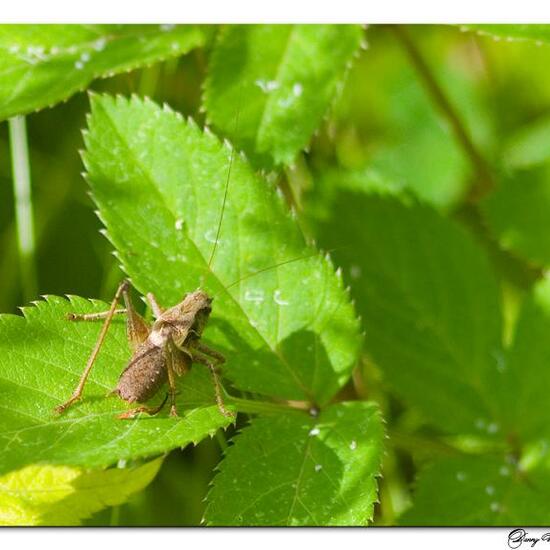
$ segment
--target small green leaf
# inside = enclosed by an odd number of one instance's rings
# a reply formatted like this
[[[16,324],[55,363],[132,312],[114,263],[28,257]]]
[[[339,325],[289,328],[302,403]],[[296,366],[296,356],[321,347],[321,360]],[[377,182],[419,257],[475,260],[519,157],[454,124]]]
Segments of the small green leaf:
[[[483,201],[482,208],[489,225],[497,236],[503,248],[513,251],[530,260],[539,264],[546,265],[550,264],[550,218],[547,214],[550,210],[550,167],[545,165],[537,169],[518,172],[502,179],[498,188]]]
[[[211,134],[201,132],[191,120],[186,122],[177,114],[148,101],[93,96],[85,159],[94,199],[124,268],[140,292],[154,292],[162,305],[172,306],[200,285],[214,298],[213,312],[203,338],[226,356],[224,372],[238,388],[284,399],[310,400],[321,404],[327,402],[346,381],[356,360],[360,344],[358,324],[340,278],[336,275],[330,262],[305,243],[302,233],[275,190],[238,156],[233,159],[230,185],[226,186],[232,155],[231,149]],[[220,222],[223,198],[227,188],[227,201],[218,245],[212,265],[208,265]]]
[[[367,349],[398,393],[407,401],[423,411],[426,419],[446,431],[464,433],[494,432],[495,407],[492,403],[490,386],[498,375],[497,358],[502,354],[500,307],[497,282],[482,251],[462,228],[411,198],[400,199],[389,195],[380,196],[346,191],[337,195],[332,204],[332,217],[320,224],[319,237],[324,247],[338,247],[333,255],[344,268],[364,321]]]
[[[231,25],[222,31],[212,54],[204,96],[204,103],[209,121],[245,151],[258,165],[268,167],[281,164],[291,164],[298,152],[305,147],[320,123],[344,78],[347,68],[360,45],[362,30],[358,25]]]
[[[96,312],[108,309],[107,304],[72,297],[70,301],[57,297],[48,297],[46,301],[24,310],[25,318],[13,315],[0,315],[0,392],[2,396],[0,422],[0,473],[6,472],[30,464],[63,464],[95,467],[106,466],[119,460],[153,455],[200,440],[230,423],[218,410],[210,377],[205,368],[197,367],[180,380],[178,402],[181,419],[169,418],[167,408],[156,417],[142,417],[131,420],[118,420],[116,415],[132,407],[119,399],[105,395],[115,387],[119,376],[130,356],[122,319],[114,322],[85,388],[82,401],[60,416],[54,413],[54,407],[66,401],[75,388],[101,327],[96,323],[66,321],[66,314],[70,312]],[[160,391],[155,404],[165,396]]]
[[[437,461],[423,471],[419,478],[413,507],[405,513],[400,522],[404,525],[429,526],[447,526],[546,525],[550,520],[550,513],[548,509],[548,500],[550,496],[550,475],[547,468],[527,473],[522,471],[513,461],[507,460],[503,457],[476,456],[454,458]]]
[[[493,37],[496,40],[505,39],[511,41],[517,40],[522,41],[532,41],[538,44],[546,43],[550,43],[550,25],[542,24],[468,24],[461,27],[464,31],[473,31],[481,35]]]
[[[513,135],[507,142],[503,152],[503,160],[506,166],[511,169],[525,169],[540,165],[550,160],[550,118],[546,117],[536,120],[535,122],[523,127]]]
[[[236,525],[293,526],[366,525],[371,518],[376,497],[376,477],[379,472],[382,450],[383,431],[377,408],[373,403],[347,402],[329,406],[317,419],[296,412],[278,416],[257,418],[235,438],[234,445],[229,448],[209,494],[205,520],[212,525]]]
[[[127,71],[172,57],[181,55],[204,43],[207,29],[199,26],[153,25],[0,25],[0,120],[19,114],[23,114],[50,106],[69,97],[74,93],[87,87],[93,79],[112,75],[119,72]]]
[[[129,497],[145,488],[154,478],[162,463],[162,457],[140,466],[127,468],[116,468],[105,470],[85,470],[64,466],[42,466],[32,465],[0,477],[0,525],[18,525],[22,526],[39,525],[61,526],[76,525],[94,513],[108,506],[117,506],[127,501]]]

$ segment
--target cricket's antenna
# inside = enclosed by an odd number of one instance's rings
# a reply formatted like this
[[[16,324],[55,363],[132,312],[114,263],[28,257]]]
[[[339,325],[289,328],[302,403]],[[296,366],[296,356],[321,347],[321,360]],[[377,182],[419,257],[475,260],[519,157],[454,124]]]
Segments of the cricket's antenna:
[[[254,272],[244,276],[233,282],[225,287],[226,291],[244,280],[248,279],[262,273],[275,269],[284,265],[307,259],[313,257],[317,256],[321,253],[318,249],[312,253],[292,258],[264,268],[258,270]],[[327,254],[339,249],[346,248],[352,245],[343,245],[328,250]]]
[[[208,270],[210,270],[216,251],[221,230],[228,192],[231,174],[235,153],[235,146],[232,144],[230,159],[225,188],[217,231],[211,254],[208,263]],[[242,93],[242,87],[241,89],[236,114],[234,135],[237,135],[238,130]]]

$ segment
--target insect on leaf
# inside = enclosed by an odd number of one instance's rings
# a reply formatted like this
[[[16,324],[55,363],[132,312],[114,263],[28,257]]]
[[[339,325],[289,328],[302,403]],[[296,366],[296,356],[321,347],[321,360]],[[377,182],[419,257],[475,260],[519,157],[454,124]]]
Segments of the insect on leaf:
[[[345,402],[329,406],[317,419],[301,413],[255,418],[235,439],[222,463],[209,494],[205,519],[210,525],[291,526],[365,525],[372,517],[374,503],[377,494],[375,477],[379,472],[382,450],[383,430],[377,407],[371,403],[359,402]]]
[[[124,268],[140,292],[154,292],[162,305],[173,305],[200,285],[214,298],[212,314],[203,338],[227,358],[224,373],[240,389],[285,399],[307,400],[322,404],[328,401],[348,379],[359,349],[358,323],[340,277],[334,271],[331,262],[306,243],[299,227],[278,193],[239,156],[234,157],[220,237],[212,265],[208,267],[218,229],[232,151],[211,134],[202,132],[191,120],[187,121],[167,108],[162,109],[151,101],[93,96],[85,160],[94,199]]]
[[[229,420],[218,412],[210,376],[205,369],[197,368],[181,379],[178,401],[181,418],[175,419],[162,415],[129,421],[115,418],[129,406],[118,398],[106,396],[114,387],[130,355],[126,339],[123,319],[114,321],[85,390],[82,401],[61,416],[54,414],[53,408],[66,400],[73,390],[96,340],[100,327],[95,323],[71,323],[65,319],[68,312],[105,311],[106,304],[73,297],[70,301],[57,297],[48,297],[47,301],[38,302],[36,306],[24,309],[25,318],[13,315],[0,315],[0,391],[2,395],[0,422],[0,472],[6,472],[30,464],[50,463],[97,467],[110,465],[118,460],[157,454],[198,441],[229,424]],[[161,390],[155,402],[160,401],[165,395]]]
[[[154,25],[0,25],[0,120],[47,107],[66,99],[76,92],[85,89],[93,79],[127,71],[185,53],[205,42],[208,29],[200,26]]]

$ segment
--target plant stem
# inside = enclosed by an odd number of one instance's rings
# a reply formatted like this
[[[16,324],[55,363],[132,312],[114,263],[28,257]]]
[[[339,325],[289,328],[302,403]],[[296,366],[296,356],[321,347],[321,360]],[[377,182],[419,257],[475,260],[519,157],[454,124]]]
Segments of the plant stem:
[[[111,508],[110,525],[110,526],[115,527],[119,525],[120,515],[120,506],[114,506]]]
[[[22,288],[24,300],[28,301],[36,296],[37,288],[35,262],[35,247],[34,226],[31,185],[30,180],[30,167],[27,142],[25,117],[17,116],[9,120],[10,140],[14,195],[16,221]]]
[[[277,413],[293,411],[305,412],[303,408],[293,407],[287,405],[254,400],[243,399],[234,397],[232,397],[225,402],[235,405],[239,412],[248,413]]]
[[[421,53],[414,43],[405,27],[401,25],[391,25],[390,28],[406,52],[432,98],[449,121],[457,138],[465,153],[469,158],[478,175],[478,180],[472,187],[470,195],[471,200],[477,200],[494,188],[494,181],[491,168],[475,145],[455,109],[447,97]]]
[[[224,432],[221,428],[216,431],[216,438],[221,449],[223,453],[225,453],[228,447]]]

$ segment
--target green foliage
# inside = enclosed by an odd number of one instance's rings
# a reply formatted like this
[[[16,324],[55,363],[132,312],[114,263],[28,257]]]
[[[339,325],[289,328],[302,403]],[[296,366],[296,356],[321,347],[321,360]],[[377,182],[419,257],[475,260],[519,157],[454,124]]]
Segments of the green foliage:
[[[46,298],[18,314],[0,314],[0,521],[12,524],[177,525],[273,525],[476,525],[547,524],[550,486],[548,391],[549,383],[550,280],[545,271],[550,259],[549,129],[550,95],[548,25],[486,25],[413,27],[309,25],[192,26],[0,26],[0,118],[26,113],[35,210],[37,287]],[[227,406],[239,415],[234,425],[217,410],[209,372],[199,364],[177,381],[180,418],[170,418],[167,411],[126,421],[115,418],[132,405],[107,396],[130,357],[122,315],[115,318],[81,401],[59,418],[52,409],[71,395],[101,328],[98,323],[70,323],[65,314],[104,311],[119,281],[127,275],[138,293],[154,292],[162,306],[171,306],[200,286],[214,298],[213,311],[202,340],[228,358],[220,368]],[[23,299],[9,161],[9,135],[0,125],[0,310],[13,313]],[[91,200],[80,176],[80,132],[88,112],[83,155]],[[65,293],[102,299],[61,298]],[[150,401],[153,406],[164,398],[164,389]],[[333,259],[318,251],[315,238]],[[74,93],[92,87],[90,96]],[[97,236],[101,224],[107,239]]]
[[[434,105],[415,69],[389,29],[385,27],[370,26],[368,30],[369,49],[354,64],[346,81],[342,95],[335,106],[335,116],[331,126],[332,138],[339,163],[352,170],[376,169],[395,184],[408,187],[419,197],[440,208],[446,209],[457,203],[466,191],[472,174],[471,167],[440,108]],[[453,32],[447,37],[443,32],[433,32],[433,28],[423,25],[411,28],[411,33],[433,71],[434,77],[451,101],[475,142],[482,149],[491,152],[493,145],[493,122],[487,115],[487,106],[478,80],[459,63],[444,61],[461,51],[452,39],[460,33]]]
[[[162,109],[151,101],[93,96],[84,158],[94,199],[124,268],[140,292],[154,292],[162,304],[172,305],[200,284],[215,298],[214,312],[204,337],[227,357],[226,373],[236,388],[280,398],[308,400],[323,406],[349,378],[359,349],[358,325],[342,284],[328,260],[308,245],[274,189],[213,135],[204,133],[168,108]],[[2,317],[6,360],[1,363],[3,384],[10,395],[3,428],[5,470],[36,461],[94,466],[107,465],[118,459],[146,456],[198,441],[229,423],[213,406],[213,390],[206,369],[196,368],[182,379],[178,404],[184,418],[174,419],[164,415],[122,423],[115,414],[129,407],[103,395],[114,386],[128,356],[122,323],[115,323],[87,386],[82,404],[69,410],[61,420],[53,417],[52,407],[68,398],[97,336],[98,327],[88,323],[69,323],[64,319],[69,311],[85,312],[106,310],[106,304],[49,297],[46,302],[25,310],[26,319],[13,316]],[[212,262],[209,266],[226,188],[228,192],[222,234]],[[265,520],[268,524],[276,515],[276,501],[264,501]],[[376,458],[369,462],[368,475],[372,478],[378,471]],[[376,497],[372,489],[366,509]],[[354,419],[362,426],[361,410]],[[359,518],[350,514],[346,521],[353,522]],[[225,187],[231,164],[231,180]],[[258,270],[270,269],[254,277]]]
[[[548,368],[550,357],[550,344],[547,337],[550,326],[550,279],[546,276],[535,287],[524,302],[519,315],[513,342],[502,364],[506,373],[505,384],[494,389],[499,392],[501,414],[505,418],[506,432],[519,439],[521,443],[528,444],[539,439],[543,441],[550,435],[550,416],[546,402],[546,397],[550,383],[550,372]]]
[[[251,170],[246,161],[237,156],[233,160],[222,231],[212,266],[208,265],[217,232],[232,152],[212,134],[204,133],[190,120],[186,122],[177,114],[147,101],[94,97],[85,160],[94,199],[124,268],[139,292],[154,292],[162,305],[173,305],[200,285],[215,299],[215,308],[204,337],[228,359],[224,371],[239,389],[287,399],[305,399],[325,404],[349,378],[359,347],[358,325],[340,279],[335,273],[330,262],[305,243],[302,234],[273,188]],[[275,265],[294,259],[298,260],[270,269]],[[257,271],[268,270],[252,277]]]
[[[206,521],[210,525],[289,526],[364,525],[371,520],[376,493],[375,475],[380,466],[383,432],[377,408],[371,404],[358,402],[344,402],[328,407],[316,418],[297,413],[255,419],[235,439],[214,480],[214,485],[209,494]]]
[[[539,265],[548,265],[550,261],[550,218],[547,213],[550,206],[550,165],[546,164],[540,167],[530,170],[516,172],[502,178],[497,189],[483,201],[482,207],[487,221],[498,238],[503,248],[510,250]]]
[[[304,149],[326,113],[360,44],[362,28],[354,25],[247,25],[227,27],[221,31],[212,54],[204,96],[204,105],[210,122],[246,152],[259,167],[292,163],[300,150]]]
[[[450,440],[463,449],[477,449],[483,456],[436,462],[420,475],[415,505],[403,520],[406,524],[501,525],[549,521],[546,508],[539,508],[548,494],[550,475],[546,458],[549,418],[545,396],[550,383],[546,366],[550,358],[550,348],[545,344],[550,326],[550,283],[546,280],[540,283],[522,307],[512,345],[505,349],[502,345],[501,307],[496,280],[482,250],[462,228],[409,196],[343,190],[332,196],[330,213],[349,212],[346,221],[335,215],[320,222],[319,234],[324,245],[333,246],[336,235],[353,246],[334,253],[352,285],[358,308],[368,328],[367,348],[396,392],[423,414],[423,420],[443,432],[460,436]],[[518,448],[527,449],[519,464],[505,467],[506,461],[515,456]],[[363,250],[361,257],[353,254],[351,250]]]
[[[204,44],[207,30],[197,26],[155,25],[5,25],[0,27],[0,101],[0,120],[19,114],[23,114],[50,106],[69,97],[74,93],[85,88],[95,78],[108,76],[183,54],[196,47]]]
[[[145,488],[154,478],[163,462],[160,458],[140,466],[102,470],[84,470],[66,466],[32,465],[0,477],[0,525],[19,525],[23,526],[36,525],[79,525],[83,519],[107,506],[115,506],[123,504],[129,497]]]
[[[346,247],[334,251],[339,264],[345,267],[361,314],[368,329],[367,346],[374,359],[383,369],[388,380],[405,399],[419,408],[434,423],[447,430],[476,433],[478,421],[490,417],[489,390],[497,374],[495,357],[500,353],[501,323],[499,313],[498,287],[484,256],[462,229],[413,199],[403,199],[353,192],[340,192],[332,204],[332,217],[324,222],[319,232],[323,245],[331,248],[346,243]],[[345,219],[336,214],[347,211]]]

